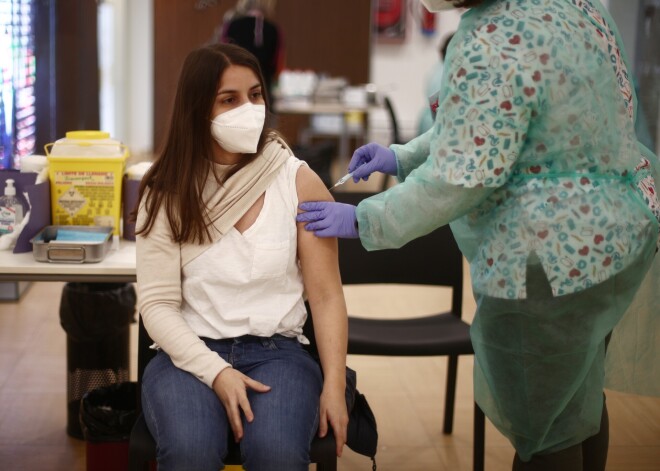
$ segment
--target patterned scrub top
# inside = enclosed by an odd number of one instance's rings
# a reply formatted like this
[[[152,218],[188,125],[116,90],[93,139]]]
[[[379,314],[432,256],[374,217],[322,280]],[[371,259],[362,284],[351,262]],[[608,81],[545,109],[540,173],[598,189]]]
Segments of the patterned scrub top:
[[[448,51],[442,88],[439,92],[434,128],[405,145],[391,145],[397,156],[399,185],[364,201],[357,208],[360,237],[367,250],[398,247],[449,222],[457,240],[470,265],[474,291],[498,298],[525,299],[527,258],[534,252],[540,260],[556,297],[588,288],[622,271],[657,243],[660,214],[653,176],[659,172],[657,157],[639,143],[634,130],[635,98],[614,24],[599,3],[585,0],[489,0],[465,13]]]

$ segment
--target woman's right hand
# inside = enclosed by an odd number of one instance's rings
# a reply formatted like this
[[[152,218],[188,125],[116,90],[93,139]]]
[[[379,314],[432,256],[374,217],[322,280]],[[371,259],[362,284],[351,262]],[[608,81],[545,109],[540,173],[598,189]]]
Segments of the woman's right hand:
[[[366,181],[371,173],[378,171],[390,175],[396,176],[398,168],[395,153],[388,148],[375,143],[370,143],[358,148],[354,153],[349,164],[348,170],[353,173],[353,179],[356,183],[361,179]]]
[[[227,367],[220,372],[214,380],[212,386],[214,391],[220,399],[226,410],[229,422],[237,443],[243,438],[243,430],[241,416],[241,409],[245,415],[248,422],[252,422],[254,418],[247,395],[248,388],[261,393],[269,392],[271,387],[252,379],[231,367]]]

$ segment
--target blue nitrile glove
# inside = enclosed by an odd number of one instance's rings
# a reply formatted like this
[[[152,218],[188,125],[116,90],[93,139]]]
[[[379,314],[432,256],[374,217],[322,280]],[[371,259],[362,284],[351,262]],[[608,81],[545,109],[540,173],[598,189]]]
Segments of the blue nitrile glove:
[[[356,207],[352,205],[343,203],[320,201],[311,201],[300,204],[299,208],[305,212],[298,214],[296,218],[297,222],[306,222],[305,229],[308,231],[313,231],[317,237],[323,237],[358,238],[358,232],[356,216]]]
[[[371,173],[378,171],[390,175],[397,176],[397,164],[395,152],[388,148],[375,143],[370,143],[358,148],[354,153],[349,164],[348,171],[353,173],[353,179],[356,184],[361,179],[366,181]]]

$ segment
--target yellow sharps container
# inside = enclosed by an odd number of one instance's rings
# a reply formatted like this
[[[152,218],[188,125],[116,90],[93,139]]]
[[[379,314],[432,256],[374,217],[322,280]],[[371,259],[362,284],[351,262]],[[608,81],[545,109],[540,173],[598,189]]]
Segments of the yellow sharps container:
[[[51,188],[52,225],[84,225],[111,226],[115,235],[120,235],[122,182],[125,165],[128,154],[127,147],[117,140],[111,139],[109,133],[100,131],[71,131],[66,133],[66,137],[45,145],[45,149],[49,165],[49,177]]]

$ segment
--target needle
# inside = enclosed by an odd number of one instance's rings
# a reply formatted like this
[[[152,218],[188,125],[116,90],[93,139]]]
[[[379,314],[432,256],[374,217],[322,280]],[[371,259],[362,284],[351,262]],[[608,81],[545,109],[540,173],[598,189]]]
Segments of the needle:
[[[350,172],[339,179],[329,190],[332,190],[337,187],[345,183],[346,182],[352,177],[353,173],[354,172]]]

